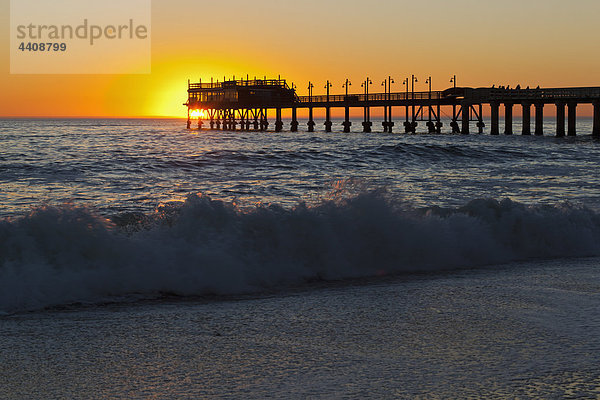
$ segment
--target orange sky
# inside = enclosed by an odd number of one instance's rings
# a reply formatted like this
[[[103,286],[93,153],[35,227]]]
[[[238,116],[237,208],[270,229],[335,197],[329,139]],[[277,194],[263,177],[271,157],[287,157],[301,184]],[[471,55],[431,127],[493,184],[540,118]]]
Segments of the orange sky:
[[[600,37],[596,30],[600,6],[598,0],[575,0],[571,2],[552,0],[505,0],[501,2],[466,0],[430,0],[414,1],[302,0],[231,0],[214,4],[189,0],[153,0],[152,5],[152,73],[145,75],[10,75],[9,70],[9,0],[0,0],[0,26],[3,39],[0,43],[0,116],[165,116],[185,116],[186,85],[188,77],[193,80],[251,75],[275,77],[279,75],[298,84],[300,94],[305,94],[308,80],[315,82],[315,94],[323,92],[326,79],[333,81],[332,93],[343,93],[342,82],[347,77],[353,82],[352,91],[360,92],[360,83],[368,74],[375,84],[371,91],[384,91],[379,85],[388,74],[395,78],[394,91],[403,91],[402,78],[414,74],[421,78],[416,90],[426,90],[425,79],[431,74],[434,90],[449,87],[452,74],[458,75],[458,84],[463,86],[522,85],[553,87],[560,86],[600,86]]]

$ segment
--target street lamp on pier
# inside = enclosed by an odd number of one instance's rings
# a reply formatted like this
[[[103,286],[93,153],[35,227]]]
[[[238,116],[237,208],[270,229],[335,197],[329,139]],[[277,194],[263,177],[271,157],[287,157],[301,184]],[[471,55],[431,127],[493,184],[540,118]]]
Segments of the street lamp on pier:
[[[328,79],[327,82],[325,86],[327,93],[326,91],[327,95],[327,102],[329,102],[329,97],[330,89],[332,86],[332,85]]]
[[[432,85],[431,80],[431,76],[429,76],[426,81],[425,84],[426,82],[429,86],[428,87],[429,99],[431,99]]]
[[[345,82],[342,86],[344,88],[345,88],[346,96],[347,98],[348,94],[349,86],[351,86],[351,83],[347,78]]]
[[[365,88],[365,95],[369,96],[368,95],[368,86],[374,83],[372,81],[371,79],[367,77],[365,81],[360,86]]]
[[[454,88],[458,87],[457,86],[456,79],[456,75],[455,75],[450,79],[450,83],[453,83],[454,84]]]

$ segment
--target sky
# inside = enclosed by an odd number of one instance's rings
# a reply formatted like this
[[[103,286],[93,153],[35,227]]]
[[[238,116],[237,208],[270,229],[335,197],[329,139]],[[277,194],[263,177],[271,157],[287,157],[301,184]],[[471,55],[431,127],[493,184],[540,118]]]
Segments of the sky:
[[[344,93],[342,85],[346,77],[352,81],[351,92],[361,92],[360,84],[368,75],[374,82],[371,92],[384,91],[379,85],[389,75],[396,80],[391,91],[404,91],[402,80],[413,73],[419,80],[414,90],[427,90],[426,79],[431,76],[434,91],[451,87],[450,78],[456,74],[458,86],[520,85],[524,87],[600,86],[600,38],[597,19],[600,14],[600,0],[506,0],[500,1],[478,0],[369,0],[223,0],[216,2],[189,0],[152,0],[151,73],[131,75],[108,74],[98,75],[76,74],[10,74],[10,0],[0,0],[0,117],[38,117],[185,117],[187,81],[218,79],[246,76],[280,77],[296,84],[300,95],[306,94],[309,80],[315,84],[314,94],[324,93],[326,80],[333,82],[332,93]]]

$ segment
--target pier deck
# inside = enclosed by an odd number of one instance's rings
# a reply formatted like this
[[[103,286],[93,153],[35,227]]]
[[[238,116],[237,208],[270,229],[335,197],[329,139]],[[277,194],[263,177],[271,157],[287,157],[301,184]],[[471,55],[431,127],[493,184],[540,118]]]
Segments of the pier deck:
[[[479,133],[484,133],[483,104],[491,108],[490,134],[498,136],[500,107],[504,106],[504,134],[513,134],[513,107],[521,106],[523,119],[522,135],[531,135],[531,107],[534,107],[535,115],[534,134],[543,136],[543,117],[544,105],[556,106],[556,136],[576,136],[576,109],[578,104],[592,104],[594,111],[592,136],[600,136],[600,87],[546,88],[482,88],[454,87],[441,91],[413,92],[415,91],[391,92],[386,89],[385,93],[368,93],[369,79],[364,82],[365,93],[338,95],[329,95],[330,82],[326,83],[327,95],[312,95],[313,84],[309,83],[309,96],[297,96],[294,84],[289,86],[285,80],[264,78],[205,83],[188,83],[188,101],[184,104],[188,110],[187,127],[191,128],[194,110],[203,110],[207,117],[198,119],[199,130],[206,121],[212,129],[267,130],[269,125],[268,110],[275,110],[275,132],[283,131],[282,110],[290,109],[292,114],[290,131],[298,131],[297,109],[309,109],[308,132],[314,131],[313,109],[325,108],[325,131],[332,131],[331,108],[341,108],[345,109],[345,118],[342,124],[344,132],[350,132],[351,121],[349,117],[351,108],[363,108],[363,131],[370,132],[373,125],[370,114],[371,108],[384,108],[383,132],[392,132],[395,124],[392,117],[393,107],[405,108],[403,125],[405,133],[415,132],[419,121],[425,121],[429,133],[441,132],[441,107],[452,107],[451,132],[470,134],[471,122],[475,122]]]

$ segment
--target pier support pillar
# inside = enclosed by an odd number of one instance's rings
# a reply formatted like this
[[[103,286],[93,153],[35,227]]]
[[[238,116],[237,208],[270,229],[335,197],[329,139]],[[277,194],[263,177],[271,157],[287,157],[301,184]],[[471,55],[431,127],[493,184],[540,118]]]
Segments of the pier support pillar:
[[[393,129],[393,127],[395,124],[392,120],[392,106],[389,106],[388,117],[388,133],[392,133]]]
[[[237,121],[238,121],[241,132],[242,131],[245,129],[245,123],[243,115],[243,111],[240,110],[239,113]],[[234,118],[234,122],[235,120],[235,109],[233,114]]]
[[[299,124],[297,120],[297,109],[298,108],[294,107],[292,109],[292,115],[291,128],[291,132],[297,132],[298,130],[298,126]]]
[[[453,134],[460,133],[460,129],[459,125],[457,121],[457,117],[456,106],[454,103],[452,106],[453,112],[452,116],[453,114],[452,120],[450,124],[452,131]]]
[[[470,124],[470,104],[463,101],[462,106],[462,134],[469,134],[470,132],[469,126]]]
[[[504,134],[507,135],[512,135],[513,133],[513,129],[512,125],[513,121],[513,103],[508,102],[504,104],[505,108],[505,127]]]
[[[560,101],[556,103],[556,115],[557,113],[556,119],[557,125],[556,132],[556,136],[559,137],[564,137],[565,135],[565,102],[560,102]]]
[[[325,126],[325,132],[331,132],[332,130],[331,112],[330,107],[326,107],[326,120],[324,124]]]
[[[237,130],[236,129],[236,124],[237,124],[235,116],[235,110],[231,110],[229,115],[229,119],[230,129],[233,131]]]
[[[282,112],[281,108],[277,108],[276,111],[276,117],[275,128],[275,132],[281,132],[283,128],[282,113]]]
[[[386,106],[384,106],[384,120],[382,123],[383,128],[385,134],[386,133],[388,132],[388,114],[387,116],[388,107]]]
[[[593,102],[594,113],[593,114],[593,126],[592,135],[595,137],[600,137],[600,100],[597,100]]]
[[[314,129],[315,123],[313,119],[313,108],[311,107],[309,107],[309,120],[307,124],[308,128],[308,132],[314,132]]]
[[[429,120],[426,124],[428,128],[428,133],[430,133],[431,134],[436,132],[436,130],[435,123],[433,121]]]
[[[522,135],[531,135],[531,103],[527,102],[523,102],[522,105]]]
[[[203,125],[203,121],[199,118],[198,117],[198,121],[197,128],[199,130],[201,130]]]
[[[450,125],[452,129],[452,133],[455,134],[460,133],[460,128],[458,123],[457,120],[452,120],[450,124]]]
[[[267,130],[269,123],[268,124],[267,113],[267,109],[263,109],[265,110],[261,110],[260,121],[260,130],[263,131]]]
[[[349,119],[349,113],[350,115],[349,109],[350,108],[346,106],[345,109],[345,119],[342,125],[343,125],[343,132],[348,133],[350,132],[351,123]]]
[[[567,131],[568,136],[576,136],[576,113],[577,103],[574,101],[568,103],[568,133]]]
[[[437,116],[435,124],[436,129],[436,133],[441,133],[441,129],[443,125],[443,124],[441,121],[441,107],[439,103],[437,105]]]
[[[485,126],[485,124],[483,121],[483,105],[480,103],[478,106],[478,123],[477,121],[478,132],[479,134],[483,134],[483,130]]]
[[[365,107],[364,110],[364,120],[362,124],[363,126],[363,132],[368,133],[370,133],[372,130],[372,123],[370,120],[370,109],[369,107]]]
[[[245,124],[247,132],[248,131],[250,131],[251,122],[250,121],[249,117],[250,113],[250,110],[246,110]]]
[[[257,131],[259,128],[258,116],[259,112],[258,110],[254,110],[254,115],[253,126],[255,131]]]
[[[540,136],[544,135],[543,134],[543,112],[544,104],[542,103],[536,103],[535,106],[535,135]]]

